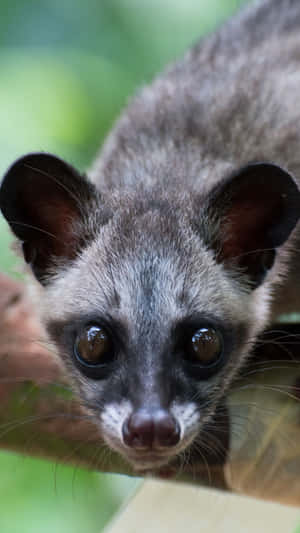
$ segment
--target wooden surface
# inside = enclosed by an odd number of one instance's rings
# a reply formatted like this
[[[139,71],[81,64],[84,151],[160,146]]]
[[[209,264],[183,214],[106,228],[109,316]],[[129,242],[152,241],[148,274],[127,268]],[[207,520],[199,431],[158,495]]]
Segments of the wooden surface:
[[[300,522],[300,510],[276,504],[263,502],[248,498],[206,489],[154,481],[146,481],[126,507],[105,530],[104,533],[256,533],[294,533],[296,527]]]

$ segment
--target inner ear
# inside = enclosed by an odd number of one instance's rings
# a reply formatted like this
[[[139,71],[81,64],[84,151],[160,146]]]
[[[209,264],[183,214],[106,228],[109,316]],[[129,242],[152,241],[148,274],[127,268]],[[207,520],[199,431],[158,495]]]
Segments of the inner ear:
[[[82,246],[85,238],[84,224],[85,212],[95,193],[94,187],[70,165],[53,155],[42,153],[34,153],[25,156],[15,162],[9,169],[4,177],[0,191],[0,208],[16,236],[22,241],[25,260],[30,263],[34,272],[39,279],[43,278],[53,261],[60,262],[74,258]]]
[[[267,272],[273,265],[276,249],[286,241],[298,221],[300,213],[300,195],[298,187],[291,175],[286,171],[275,165],[267,163],[255,163],[244,167],[220,185],[215,188],[209,199],[209,209],[217,223],[217,238],[214,244],[216,252],[216,260],[230,266],[236,266],[246,273],[254,286],[259,285],[263,280]]]

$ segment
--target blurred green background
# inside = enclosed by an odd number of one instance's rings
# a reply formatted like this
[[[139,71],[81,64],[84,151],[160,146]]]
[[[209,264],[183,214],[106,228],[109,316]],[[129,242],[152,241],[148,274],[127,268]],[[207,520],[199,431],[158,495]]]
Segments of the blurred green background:
[[[238,8],[245,0],[110,0],[19,0],[0,0],[0,176],[14,159],[26,152],[43,150],[57,153],[81,169],[88,167],[116,117],[136,87],[145,83],[168,62],[179,55],[201,35],[213,29],[220,21]],[[0,456],[0,533],[100,533],[104,525],[123,500],[136,487],[136,481],[120,476],[94,473],[3,452]],[[16,261],[10,249],[11,238],[4,221],[0,218],[0,270],[15,276],[19,274]]]

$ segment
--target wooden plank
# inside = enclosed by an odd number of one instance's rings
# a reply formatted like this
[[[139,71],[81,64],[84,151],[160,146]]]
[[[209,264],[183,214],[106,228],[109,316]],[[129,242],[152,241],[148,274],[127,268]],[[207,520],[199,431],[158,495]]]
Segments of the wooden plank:
[[[201,532],[210,533],[293,533],[300,522],[300,511],[294,508],[222,492],[210,489],[206,489],[171,483],[149,480],[144,483],[137,493],[129,503],[106,529],[104,533],[197,533]]]

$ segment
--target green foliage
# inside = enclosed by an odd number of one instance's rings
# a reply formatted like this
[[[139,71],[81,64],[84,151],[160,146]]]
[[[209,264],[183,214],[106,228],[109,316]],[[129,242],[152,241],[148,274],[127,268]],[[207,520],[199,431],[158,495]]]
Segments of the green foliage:
[[[169,61],[177,56],[201,34],[210,30],[223,18],[241,4],[243,0],[112,0],[21,0],[17,2],[0,0],[0,174],[17,157],[28,151],[42,150],[55,152],[83,169],[89,165],[114,120],[134,89],[148,80]],[[121,484],[116,476],[98,475],[63,466],[2,453],[0,457],[1,485],[0,531],[7,533],[53,533],[100,532],[102,526],[120,502],[121,496],[134,485],[124,478]],[[0,270],[17,275],[16,260],[10,249],[11,238],[4,221],[0,219]]]
[[[0,458],[1,482],[1,499],[0,530],[4,533],[54,533],[80,533],[84,531],[90,533],[99,533],[112,514],[119,507],[125,484],[122,490],[117,491],[113,476],[91,473],[75,467],[68,467],[57,464],[7,453],[1,453]],[[128,490],[132,484],[128,482]]]

